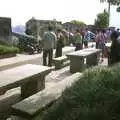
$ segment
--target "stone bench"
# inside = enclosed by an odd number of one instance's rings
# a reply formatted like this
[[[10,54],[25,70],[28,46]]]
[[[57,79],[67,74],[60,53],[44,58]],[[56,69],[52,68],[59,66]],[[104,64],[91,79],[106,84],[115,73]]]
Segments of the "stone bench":
[[[70,53],[67,54],[67,55],[70,60],[70,72],[73,73],[77,72],[81,72],[87,67],[93,66],[98,64],[98,59],[101,52],[101,50],[100,49],[90,48],[86,48],[88,49],[84,49]]]
[[[60,56],[62,57],[53,58],[54,66],[55,64],[55,69],[59,69],[66,66],[70,64],[69,60],[68,62],[67,60],[68,60],[67,56]]]
[[[45,79],[44,79],[47,74],[51,71],[51,68],[45,66],[39,65],[25,64],[27,65],[24,65],[17,67],[6,70],[0,72],[0,95],[4,94],[4,93],[10,89],[18,87],[21,87],[21,97],[22,99],[32,95],[41,90],[45,88]]]
[[[50,106],[55,101],[61,96],[63,91],[67,88],[71,86],[75,81],[79,80],[79,78],[80,78],[82,74],[80,73],[76,73],[72,75],[59,82],[58,82],[54,85],[51,87],[49,87],[35,94],[12,106],[12,117],[11,115],[12,120],[30,120],[37,116],[38,114],[42,112]]]

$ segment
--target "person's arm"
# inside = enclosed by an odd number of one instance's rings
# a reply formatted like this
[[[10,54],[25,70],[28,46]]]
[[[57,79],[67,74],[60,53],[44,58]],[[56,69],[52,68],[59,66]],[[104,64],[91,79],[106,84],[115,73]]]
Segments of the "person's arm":
[[[41,40],[41,45],[43,49],[44,46],[44,42],[46,35],[46,33],[44,33],[43,38]]]
[[[56,34],[54,32],[54,50],[56,48],[57,38]]]

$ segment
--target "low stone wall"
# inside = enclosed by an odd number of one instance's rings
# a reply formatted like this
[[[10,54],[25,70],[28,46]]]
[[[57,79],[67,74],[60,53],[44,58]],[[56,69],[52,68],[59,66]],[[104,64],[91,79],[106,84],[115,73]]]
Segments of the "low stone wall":
[[[0,55],[0,59],[12,57],[15,57],[16,55],[16,53],[10,53],[8,54]]]

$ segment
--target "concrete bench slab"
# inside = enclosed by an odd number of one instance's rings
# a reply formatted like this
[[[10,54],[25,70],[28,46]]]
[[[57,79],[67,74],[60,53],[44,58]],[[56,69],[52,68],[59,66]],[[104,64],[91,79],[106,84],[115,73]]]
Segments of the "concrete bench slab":
[[[51,70],[51,68],[39,65],[25,64],[27,65],[24,65],[10,69],[6,70],[0,72],[0,94],[2,94],[6,92],[7,90],[17,87],[21,86],[21,96],[24,98],[29,96],[39,91],[40,90],[44,89],[45,85],[45,81],[44,79],[45,75],[49,73]]]
[[[53,60],[58,61],[62,61],[67,60],[67,56],[60,56],[62,57],[53,58]]]
[[[55,65],[55,69],[59,69],[65,66],[69,65],[69,63],[68,61],[66,65],[64,62],[68,60],[68,57],[66,56],[60,56],[62,57],[53,58],[53,61]]]
[[[59,82],[53,86],[49,88],[39,92],[37,94],[30,96],[32,97],[27,98],[20,102],[12,106],[12,112],[14,116],[17,116],[18,120],[20,120],[20,118],[24,118],[25,120],[29,120],[36,115],[41,111],[47,106],[56,100],[61,96],[63,91],[67,88],[71,86],[75,81],[79,80],[79,78],[80,78],[82,74],[80,73],[76,73],[72,75]]]
[[[70,71],[71,73],[80,72],[84,70],[85,68],[90,66],[97,65],[98,57],[101,52],[101,50],[100,49],[90,48],[86,48],[88,49],[84,49],[70,53],[67,54],[68,58],[69,56],[70,62]],[[85,58],[86,60],[86,64],[84,64],[85,62]]]

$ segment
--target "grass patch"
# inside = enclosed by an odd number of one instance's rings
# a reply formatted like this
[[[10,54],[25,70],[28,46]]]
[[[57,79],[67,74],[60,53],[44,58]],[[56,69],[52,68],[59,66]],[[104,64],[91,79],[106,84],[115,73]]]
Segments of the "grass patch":
[[[0,45],[0,55],[2,55],[12,53],[18,53],[19,51],[20,50],[16,47],[12,47],[3,45]]]
[[[96,67],[92,69],[89,69],[84,72],[84,76],[72,86],[64,91],[61,98],[51,107],[46,111],[45,111],[43,116],[42,117],[40,116],[41,119],[37,118],[40,120],[120,120],[120,74],[119,69],[120,71],[120,64],[117,64],[112,67],[108,68],[100,68]]]

